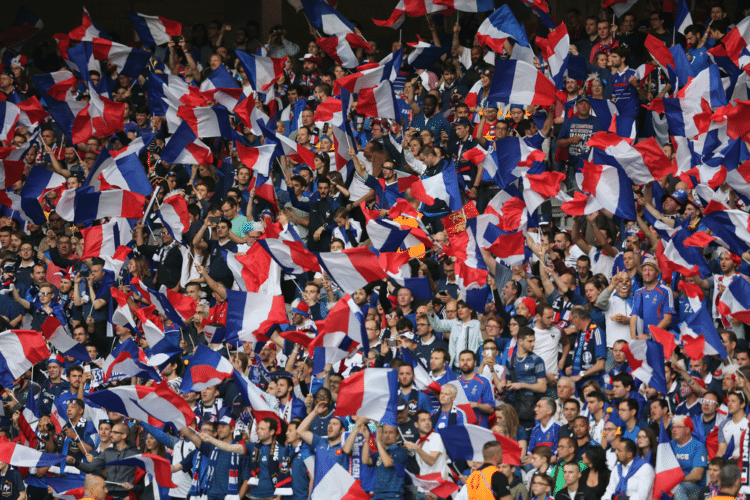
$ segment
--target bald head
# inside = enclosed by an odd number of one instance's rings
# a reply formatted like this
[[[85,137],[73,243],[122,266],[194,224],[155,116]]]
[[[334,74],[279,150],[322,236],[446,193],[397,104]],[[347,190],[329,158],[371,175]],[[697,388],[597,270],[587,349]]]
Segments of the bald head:
[[[104,500],[108,491],[107,490],[105,481],[102,477],[91,474],[87,474],[85,478],[84,487],[84,496],[92,498],[95,500]]]

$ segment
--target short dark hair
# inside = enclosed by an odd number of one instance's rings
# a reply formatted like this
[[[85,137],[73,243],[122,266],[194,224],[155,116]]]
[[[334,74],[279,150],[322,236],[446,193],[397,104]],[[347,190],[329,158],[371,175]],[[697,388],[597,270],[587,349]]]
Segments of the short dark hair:
[[[535,336],[535,334],[534,330],[526,326],[522,327],[519,327],[518,333],[517,336],[517,341],[519,342],[530,336]]]
[[[621,442],[623,442],[625,446],[625,451],[633,454],[633,456],[636,456],[637,452],[637,446],[633,440],[625,438],[626,439],[621,439]]]
[[[563,403],[563,407],[568,404],[571,403],[576,405],[578,411],[580,411],[581,405],[580,401],[577,399],[573,397],[566,399]]]

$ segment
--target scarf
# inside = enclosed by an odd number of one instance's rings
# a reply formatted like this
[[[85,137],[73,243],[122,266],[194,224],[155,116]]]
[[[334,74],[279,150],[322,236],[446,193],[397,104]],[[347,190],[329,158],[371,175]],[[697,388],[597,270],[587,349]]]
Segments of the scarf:
[[[285,489],[280,487],[285,486],[291,489],[291,463],[287,456],[280,461],[280,445],[273,438],[268,455],[268,463],[269,473],[272,482],[277,491]],[[258,486],[260,470],[260,463],[263,453],[263,446],[260,442],[256,442],[253,446],[251,457],[251,477],[248,483],[252,486]],[[288,495],[292,493],[275,493],[275,495]]]
[[[623,475],[623,466],[621,462],[617,464],[617,471],[620,478],[613,497],[620,494],[625,495],[627,492],[627,482],[646,462],[643,458],[636,456],[631,463],[630,467],[626,475]]]
[[[418,438],[417,445],[421,447],[423,443],[427,442],[431,435],[434,431],[432,429],[426,436]]]
[[[227,490],[225,500],[239,500],[239,493],[238,474],[240,455],[231,452],[228,473],[228,479]],[[218,459],[219,449],[214,447],[211,453],[210,459],[210,464],[207,469],[208,477],[213,479],[215,475],[215,465]]]
[[[192,467],[193,472],[189,494],[190,498],[195,498],[199,500],[205,497],[206,488],[205,481],[206,473],[208,469],[206,466],[206,462],[202,460],[203,456],[198,450],[194,455]]]

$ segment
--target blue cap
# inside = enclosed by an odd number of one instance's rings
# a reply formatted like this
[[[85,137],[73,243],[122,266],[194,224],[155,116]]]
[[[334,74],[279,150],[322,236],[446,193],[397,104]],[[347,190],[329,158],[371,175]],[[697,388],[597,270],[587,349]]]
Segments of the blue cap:
[[[486,106],[485,105],[485,109],[499,109],[497,103],[498,102],[488,102]]]
[[[590,101],[588,95],[584,94],[580,94],[576,100],[576,104],[577,104],[585,100],[585,101],[590,103]]]
[[[452,125],[456,126],[461,125],[469,127],[471,126],[471,123],[467,118],[463,117],[464,118],[458,118],[460,119],[454,121]]]
[[[671,194],[665,195],[672,198],[676,202],[680,205],[683,206],[688,202],[688,196],[686,191],[682,189],[678,189]]]
[[[551,217],[549,214],[545,213],[540,213],[538,216],[538,224],[541,225],[546,225],[551,223]]]
[[[524,108],[524,106],[519,104],[512,104],[510,107],[511,111],[513,109],[519,109],[523,110]]]

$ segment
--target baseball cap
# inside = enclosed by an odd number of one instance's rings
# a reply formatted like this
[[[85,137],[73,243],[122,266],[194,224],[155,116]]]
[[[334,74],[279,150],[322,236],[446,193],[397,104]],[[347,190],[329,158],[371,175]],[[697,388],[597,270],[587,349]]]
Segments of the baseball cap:
[[[688,202],[688,196],[686,191],[682,189],[678,189],[668,196],[672,198],[676,202],[680,205],[683,206]]]
[[[551,222],[551,218],[549,214],[545,213],[541,213],[538,217],[538,223],[540,226],[543,225],[549,225]]]
[[[403,397],[399,396],[398,400],[397,409],[398,412],[405,410],[407,407],[407,403],[405,399]]]
[[[451,124],[454,126],[462,125],[465,126],[470,127],[471,123],[467,118],[463,117],[456,120]]]
[[[576,104],[577,104],[585,100],[586,101],[590,103],[589,97],[585,94],[580,94],[576,100]]]
[[[220,424],[230,425],[232,427],[236,426],[235,425],[235,421],[229,415],[225,415],[217,422]]]
[[[314,55],[310,53],[306,53],[303,58],[298,59],[303,62],[308,61],[313,62],[319,65],[322,65],[322,60]]]

